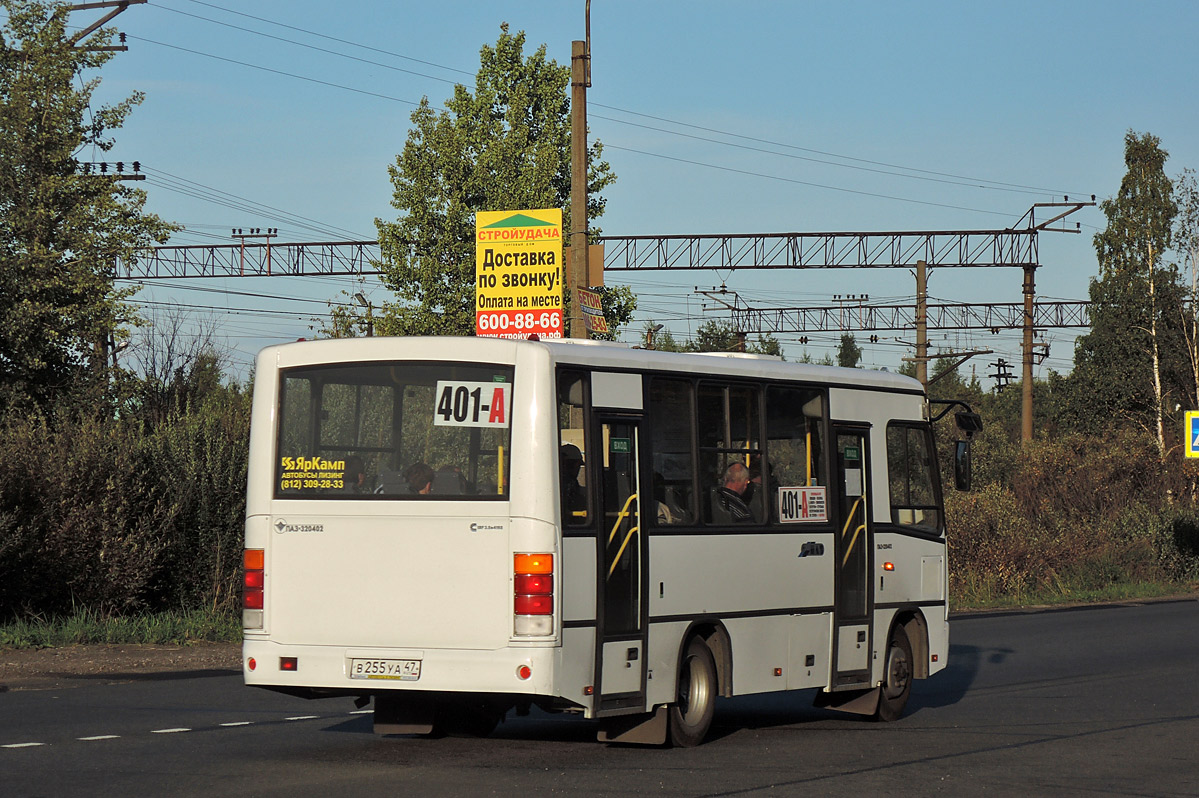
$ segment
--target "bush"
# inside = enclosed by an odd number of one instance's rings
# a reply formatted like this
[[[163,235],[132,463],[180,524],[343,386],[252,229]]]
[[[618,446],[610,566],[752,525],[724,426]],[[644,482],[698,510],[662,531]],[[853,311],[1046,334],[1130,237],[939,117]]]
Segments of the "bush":
[[[993,431],[980,436],[975,448],[976,488],[971,494],[948,494],[946,510],[949,525],[950,591],[954,603],[972,605],[1019,602],[1093,593],[1121,585],[1149,582],[1167,583],[1193,580],[1199,572],[1199,514],[1191,481],[1191,466],[1161,462],[1150,438],[1128,432],[1105,437],[1064,436],[1054,440],[1038,440],[1023,445]]]
[[[83,608],[105,615],[155,610],[201,609],[232,611],[237,604],[248,438],[248,397],[236,390],[217,392],[199,407],[174,413],[151,427],[134,418],[71,418],[11,420],[0,431],[0,445],[9,456],[0,460],[0,617],[39,617],[68,614]]]

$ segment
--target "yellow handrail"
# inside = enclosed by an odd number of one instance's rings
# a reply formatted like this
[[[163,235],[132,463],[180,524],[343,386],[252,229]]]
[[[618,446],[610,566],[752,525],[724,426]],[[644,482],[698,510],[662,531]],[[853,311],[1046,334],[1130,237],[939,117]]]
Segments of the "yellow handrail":
[[[502,495],[504,491],[504,449],[503,445],[498,445],[497,468],[497,494]]]
[[[629,515],[628,510],[631,503],[637,499],[637,494],[633,493],[628,498],[624,506],[617,516],[607,542],[611,543],[615,537],[617,530],[624,519]]]
[[[633,535],[639,531],[639,526],[633,526],[626,535],[608,571],[607,578],[610,578],[621,558],[629,541]]]
[[[846,549],[841,566],[845,566],[860,534],[866,527],[865,509],[863,509],[864,516],[863,523],[855,529],[849,545]],[[866,496],[860,496],[854,504],[846,518],[845,524],[841,533],[842,539],[847,534],[849,526],[857,512],[858,507],[863,504]]]

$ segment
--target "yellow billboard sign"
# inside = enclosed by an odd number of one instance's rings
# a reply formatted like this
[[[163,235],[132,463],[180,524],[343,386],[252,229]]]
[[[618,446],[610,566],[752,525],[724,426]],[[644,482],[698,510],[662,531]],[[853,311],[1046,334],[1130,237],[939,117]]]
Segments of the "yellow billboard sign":
[[[562,248],[562,213],[560,209],[476,212],[476,335],[486,337],[527,338],[534,334],[541,338],[561,338],[563,333]]]

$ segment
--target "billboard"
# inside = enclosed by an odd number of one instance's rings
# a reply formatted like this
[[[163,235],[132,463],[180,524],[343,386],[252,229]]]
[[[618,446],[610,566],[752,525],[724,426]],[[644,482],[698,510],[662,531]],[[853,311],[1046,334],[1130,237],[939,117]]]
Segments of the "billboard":
[[[562,213],[560,209],[476,212],[476,335],[486,337],[527,338],[534,334],[543,339],[563,338],[562,241]]]

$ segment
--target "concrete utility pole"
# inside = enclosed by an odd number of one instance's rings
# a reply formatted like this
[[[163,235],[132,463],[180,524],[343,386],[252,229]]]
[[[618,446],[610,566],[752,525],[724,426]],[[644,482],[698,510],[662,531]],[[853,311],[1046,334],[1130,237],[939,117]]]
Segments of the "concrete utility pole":
[[[588,338],[577,290],[587,282],[588,264],[587,171],[587,149],[586,90],[590,84],[589,7],[588,1],[587,41],[572,41],[571,78],[571,144],[572,166],[571,191],[571,228],[570,235],[571,257],[568,279],[570,310],[570,338]]]
[[[1022,332],[1022,441],[1027,442],[1033,439],[1033,370],[1034,350],[1033,341],[1034,333],[1035,263],[1023,266],[1024,277],[1022,290],[1024,301],[1024,320]]]
[[[927,263],[923,260],[918,260],[916,266],[916,308],[915,312],[916,352],[915,358],[916,366],[916,378],[927,390],[928,382],[928,359],[927,312]]]

